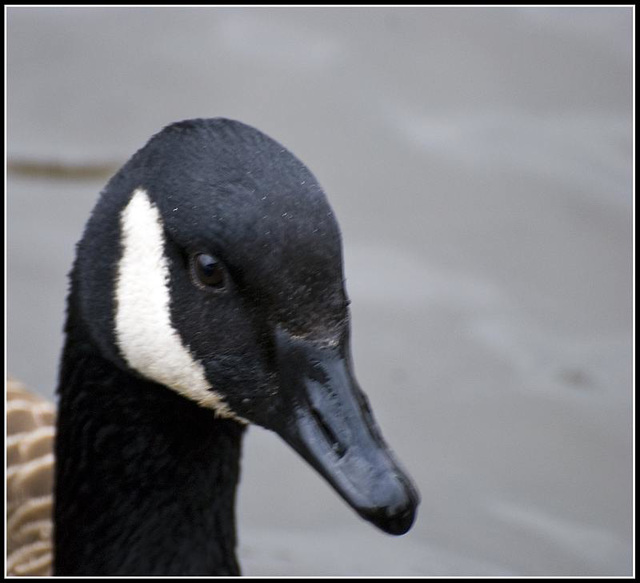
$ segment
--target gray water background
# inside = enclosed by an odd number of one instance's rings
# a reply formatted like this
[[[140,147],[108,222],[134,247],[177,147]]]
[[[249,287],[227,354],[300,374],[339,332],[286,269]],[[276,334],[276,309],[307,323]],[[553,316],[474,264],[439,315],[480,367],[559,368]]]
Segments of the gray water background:
[[[7,371],[41,393],[52,397],[61,343],[66,279],[77,241],[106,176],[81,180],[22,171],[19,163],[118,166],[165,124],[185,118],[227,116],[253,125],[285,144],[310,167],[325,188],[343,231],[348,292],[352,301],[355,370],[387,439],[419,485],[423,500],[414,530],[399,539],[384,535],[357,517],[307,465],[271,433],[252,427],[246,441],[239,498],[239,557],[246,575],[630,575],[632,570],[632,9],[615,8],[14,8],[7,9],[7,148],[10,165],[7,187]]]

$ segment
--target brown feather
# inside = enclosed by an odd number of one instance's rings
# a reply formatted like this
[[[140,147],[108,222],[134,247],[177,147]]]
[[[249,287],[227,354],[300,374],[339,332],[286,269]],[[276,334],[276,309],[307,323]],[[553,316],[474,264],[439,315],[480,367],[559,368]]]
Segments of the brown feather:
[[[7,385],[7,540],[7,574],[11,576],[42,576],[51,575],[52,557],[52,496],[54,466],[53,447],[55,428],[55,409],[53,404],[30,392],[19,382],[9,378]]]

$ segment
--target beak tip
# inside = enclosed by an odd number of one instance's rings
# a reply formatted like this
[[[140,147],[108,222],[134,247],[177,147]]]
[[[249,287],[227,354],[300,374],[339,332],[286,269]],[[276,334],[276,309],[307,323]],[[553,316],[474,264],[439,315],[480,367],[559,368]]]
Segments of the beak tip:
[[[400,497],[400,503],[397,497],[395,503],[391,503],[363,512],[362,516],[383,531],[388,534],[397,536],[405,534],[410,530],[414,523],[417,513],[417,509],[420,502],[420,497],[417,491],[410,482],[401,481],[404,487],[401,493],[396,492],[396,496]]]
[[[386,533],[392,535],[397,536],[406,534],[411,528],[415,520],[417,507],[412,505],[391,515],[384,511],[384,509],[374,514],[367,517],[372,523]]]

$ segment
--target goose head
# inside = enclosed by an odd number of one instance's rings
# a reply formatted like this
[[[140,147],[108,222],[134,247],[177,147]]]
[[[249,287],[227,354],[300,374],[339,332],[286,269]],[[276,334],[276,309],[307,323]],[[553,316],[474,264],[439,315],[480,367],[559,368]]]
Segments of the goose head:
[[[230,418],[241,424],[253,423],[275,432],[320,473],[358,514],[389,534],[404,534],[412,525],[419,499],[417,490],[384,441],[365,396],[355,379],[351,355],[349,304],[344,283],[340,229],[324,193],[313,174],[283,146],[250,126],[224,118],[173,123],[150,139],[108,183],[88,223],[78,249],[73,278],[77,307],[87,335],[108,361],[133,375],[158,383],[158,390],[172,390],[212,411],[212,417]]]

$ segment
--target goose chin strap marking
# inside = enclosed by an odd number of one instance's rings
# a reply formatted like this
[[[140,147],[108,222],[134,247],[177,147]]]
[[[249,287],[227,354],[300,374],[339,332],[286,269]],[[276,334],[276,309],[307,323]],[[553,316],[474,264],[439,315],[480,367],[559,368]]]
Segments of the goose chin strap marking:
[[[115,327],[117,344],[122,355],[130,367],[147,378],[167,386],[204,407],[213,409],[218,416],[234,418],[243,421],[231,411],[220,395],[215,392],[207,381],[203,365],[195,360],[171,323],[170,309],[169,266],[164,251],[163,227],[160,214],[143,189],[137,188],[121,215],[122,255],[119,262],[115,293],[116,301]]]

